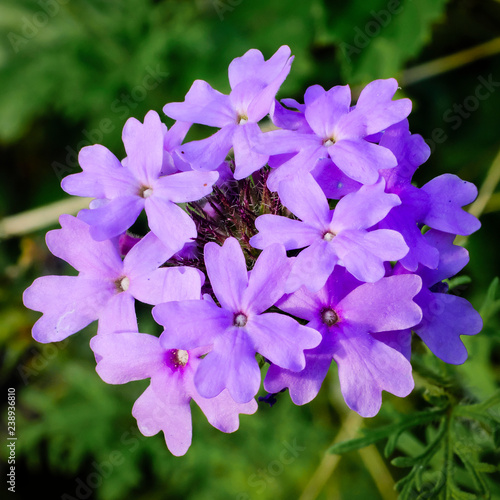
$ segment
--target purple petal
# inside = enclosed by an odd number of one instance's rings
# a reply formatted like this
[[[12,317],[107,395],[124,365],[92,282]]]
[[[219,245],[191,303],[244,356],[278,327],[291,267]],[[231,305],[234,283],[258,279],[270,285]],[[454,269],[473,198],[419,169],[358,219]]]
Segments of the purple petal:
[[[162,124],[159,115],[154,111],[149,111],[144,118],[144,124],[134,118],[129,118],[126,123],[123,130],[122,137],[127,155],[127,166],[129,170],[133,172],[136,178],[144,185],[149,187],[159,176],[163,163],[163,147],[164,137]]]
[[[235,166],[234,178],[238,180],[244,179],[265,165],[268,159],[268,155],[261,154],[254,151],[253,147],[258,137],[262,134],[258,125],[250,122],[243,125],[239,125],[235,130],[233,138],[233,142]]]
[[[138,328],[137,317],[135,311],[135,301],[133,296],[126,292],[122,292],[115,295],[107,302],[106,306],[101,312],[99,316],[98,327],[98,334],[103,332],[107,333],[130,332],[137,332]]]
[[[310,352],[305,353],[306,364],[305,368],[299,372],[295,372],[283,369],[274,364],[269,367],[264,382],[264,386],[265,390],[271,393],[277,393],[285,388],[289,388],[289,392],[292,400],[296,405],[302,405],[308,403],[314,399],[318,393],[330,367],[332,360],[331,355],[318,354]]]
[[[312,133],[303,113],[287,109],[281,105],[278,101],[275,101],[274,106],[271,112],[271,117],[273,124],[281,129],[285,129],[305,133]],[[287,104],[283,101],[284,104]]]
[[[190,216],[181,208],[175,204],[154,195],[146,199],[145,207],[150,229],[169,250],[173,254],[177,252],[192,238],[197,236],[196,226]]]
[[[301,325],[294,319],[285,315],[276,313],[268,313],[257,316],[252,316],[245,327],[252,341],[255,350],[275,364],[283,368],[293,371],[301,371],[305,366],[305,360],[303,351],[317,346],[321,341],[321,335],[315,330]]]
[[[480,332],[483,325],[481,316],[466,299],[457,296],[439,293],[432,293],[427,290],[422,290],[415,300],[423,309],[423,321],[414,330],[434,354],[446,363],[461,364],[467,360],[467,351],[459,335],[473,335]]]
[[[421,290],[422,282],[418,275],[401,275],[383,278],[375,283],[366,283],[356,288],[339,303],[336,309],[340,316],[351,324],[362,325],[368,332],[378,332],[396,330],[403,330],[416,325],[422,320],[422,312],[420,308],[412,299]]]
[[[242,56],[234,59],[230,64],[228,70],[229,80],[232,90],[240,83],[245,80],[252,78],[256,78],[268,84],[277,78],[289,60],[291,52],[289,47],[285,45],[280,47],[276,53],[266,62],[261,52],[255,49],[251,49]]]
[[[201,280],[200,275],[197,269],[185,267],[177,267],[173,268],[160,268],[149,274],[144,276],[139,276],[131,281],[129,292],[138,300],[145,303],[155,305],[165,302],[173,301],[196,300],[201,297]]]
[[[381,342],[375,340],[364,332],[346,331],[340,330],[335,337],[337,348],[334,358],[337,363],[341,390],[347,405],[362,416],[366,418],[375,416],[379,411],[382,399],[381,394],[383,390],[391,393],[399,397],[405,397],[411,392],[414,386],[411,365],[407,359],[400,353]]]
[[[245,258],[238,241],[233,237],[226,239],[222,247],[214,243],[207,243],[204,248],[205,263],[212,288],[222,307],[233,312],[238,312],[241,306],[242,302],[243,293],[248,285],[248,276]]]
[[[323,287],[338,261],[335,249],[331,243],[323,239],[319,239],[310,246],[304,249],[294,260],[290,274],[288,278],[285,291],[290,293],[295,291],[304,285],[312,291],[317,291]]]
[[[218,172],[207,172],[191,171],[189,172],[182,172],[162,177],[155,183],[153,190],[155,196],[177,203],[184,203],[192,201],[196,201],[210,194],[212,190],[212,186],[217,180],[219,175]]]
[[[379,175],[378,170],[397,166],[397,160],[390,150],[363,140],[340,140],[328,148],[328,152],[333,161],[338,167],[342,171],[351,178],[364,184],[373,184],[378,181]]]
[[[244,329],[232,328],[227,330],[222,338],[216,339],[213,350],[201,361],[195,375],[194,381],[200,395],[206,398],[212,398],[217,396],[226,388],[236,403],[248,403],[254,398],[259,389],[261,377],[259,366],[255,358],[255,351]]]
[[[316,240],[322,237],[321,232],[316,228],[297,220],[269,214],[265,214],[257,218],[255,222],[256,228],[260,232],[250,239],[250,245],[256,248],[262,249],[274,243],[280,243],[284,245],[287,250],[303,248],[310,245]]]
[[[192,425],[191,412],[189,402],[181,405],[175,405],[165,404],[156,394],[150,385],[143,394],[138,398],[133,407],[132,414],[137,420],[138,427],[142,434],[146,436],[152,436],[161,431],[164,432],[166,444],[171,453],[176,456],[181,456],[185,454],[191,445],[192,439]]]
[[[112,200],[108,203],[97,208],[80,210],[78,218],[91,226],[90,231],[92,238],[99,241],[107,240],[124,232],[132,226],[144,207],[144,199],[137,196],[121,196]]]
[[[155,306],[152,311],[155,321],[164,327],[164,332],[160,338],[163,349],[182,349],[189,350],[198,347],[212,344],[216,338],[224,333],[233,323],[233,313],[220,308],[206,300],[184,300],[163,303]]]
[[[286,254],[285,247],[279,243],[275,243],[265,248],[258,258],[251,272],[247,288],[243,291],[241,304],[243,311],[258,315],[276,303],[283,295],[287,278],[290,271],[291,263]]]
[[[401,204],[399,197],[394,194],[388,194],[384,192],[385,184],[385,180],[381,179],[375,184],[368,186],[364,185],[358,191],[348,194],[339,201],[334,211],[331,227],[336,234],[345,229],[367,229],[384,219],[392,208]]]
[[[90,346],[94,353],[99,359],[96,370],[100,377],[108,384],[122,384],[127,382],[149,378],[156,372],[164,368],[165,364],[164,358],[165,352],[161,346],[157,337],[150,335],[138,333],[101,333],[91,339]]]
[[[258,95],[265,86],[265,83],[255,77],[239,82],[232,90],[229,96],[232,108],[237,112],[238,117],[244,117],[253,122],[259,121],[262,117],[255,119],[252,117],[248,116],[248,108],[253,99]]]
[[[180,146],[188,132],[192,124],[191,122],[176,121],[164,135],[164,151],[171,151],[177,147]]]
[[[303,221],[321,230],[326,230],[332,219],[327,198],[310,173],[299,177],[295,177],[280,183],[278,191],[282,204],[286,206],[293,214]]]
[[[229,97],[215,90],[206,81],[196,80],[192,85],[185,97],[185,102],[168,103],[164,106],[163,111],[166,115],[173,119],[192,123],[197,123],[214,127],[221,127],[236,122],[236,113],[231,106]]]
[[[479,221],[476,217],[460,208],[470,203],[477,197],[477,189],[475,185],[451,174],[444,174],[433,179],[423,186],[422,190],[429,194],[431,199],[430,208],[423,222],[432,228],[446,232],[463,235],[469,235],[479,229],[481,225]]]
[[[372,338],[385,344],[389,347],[396,350],[405,356],[405,358],[410,362],[411,355],[411,351],[412,333],[410,328],[405,330],[386,332],[379,332],[370,334]]]
[[[319,185],[328,199],[340,199],[346,195],[360,189],[361,184],[345,175],[331,160],[330,158],[325,158],[319,160],[311,172],[311,174]]]
[[[344,86],[336,86],[316,98],[311,104],[306,107],[305,116],[310,126],[317,136],[324,140],[333,138],[335,128],[340,118],[349,112],[351,100],[351,94],[349,86]]]
[[[64,214],[59,219],[62,229],[49,231],[46,236],[47,245],[52,254],[64,260],[81,273],[90,276],[102,278],[117,278],[122,271],[122,262],[116,246],[109,240],[99,242],[94,240],[90,235],[90,226],[77,218]]]
[[[320,313],[324,306],[329,305],[329,299],[326,286],[317,292],[311,292],[307,287],[303,286],[293,293],[285,295],[277,302],[276,306],[280,309],[292,315],[306,320],[310,322],[317,320]]]
[[[183,145],[179,149],[180,155],[183,159],[191,164],[194,170],[204,170],[209,171],[217,169],[222,162],[224,161],[232,146],[233,135],[238,126],[236,123],[227,125],[209,137],[205,139],[197,141],[192,141]]]
[[[43,343],[54,342],[62,340],[82,329],[97,319],[111,298],[116,293],[112,282],[107,283],[101,280],[70,276],[47,276],[36,279],[23,295],[23,303],[27,308],[44,313],[42,317],[35,323],[32,333],[34,340]]]
[[[308,149],[312,148],[316,149],[322,146],[322,140],[318,138],[315,134],[307,133],[301,133],[289,130],[274,130],[272,131],[261,134],[255,144],[255,151],[268,155],[274,155],[286,153],[297,152],[304,149]]]
[[[223,390],[219,395],[213,398],[204,398],[198,395],[197,392],[193,394],[193,398],[205,415],[210,424],[222,432],[229,433],[236,431],[239,426],[239,414],[252,414],[256,412],[258,408],[257,402],[253,399],[246,403],[236,403],[232,398],[227,390]]]

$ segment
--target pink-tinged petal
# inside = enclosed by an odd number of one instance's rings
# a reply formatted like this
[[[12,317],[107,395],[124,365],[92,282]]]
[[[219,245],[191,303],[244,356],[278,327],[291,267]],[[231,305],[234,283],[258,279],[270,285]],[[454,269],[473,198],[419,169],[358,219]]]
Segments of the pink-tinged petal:
[[[232,398],[227,390],[223,390],[219,395],[213,398],[204,398],[197,394],[197,392],[193,394],[193,399],[202,410],[210,424],[219,430],[226,433],[235,432],[239,426],[239,414],[254,414],[258,408],[257,402],[253,399],[246,403],[236,403]]]
[[[153,195],[146,199],[145,208],[150,229],[169,250],[173,254],[177,252],[192,238],[197,236],[196,226],[191,218],[182,208],[171,202]]]
[[[429,194],[430,198],[430,208],[425,217],[423,222],[434,229],[446,232],[463,235],[469,235],[478,230],[481,225],[478,219],[473,215],[460,208],[473,202],[477,195],[477,189],[475,185],[469,182],[462,180],[454,174],[444,174],[433,179],[423,186],[422,190]]]
[[[248,276],[245,258],[242,251],[239,242],[233,237],[226,239],[222,247],[212,242],[205,245],[204,250],[204,254],[207,272],[212,288],[222,307],[238,313],[242,303],[243,292],[248,285]]]
[[[249,122],[243,125],[239,125],[236,129],[233,138],[233,143],[235,166],[234,178],[240,180],[245,178],[261,168],[267,163],[268,155],[257,153],[253,148],[258,137],[262,134],[258,124]]]
[[[159,177],[163,162],[163,146],[164,138],[163,127],[158,114],[154,111],[149,111],[144,118],[144,124],[134,118],[129,118],[125,124],[123,129],[122,138],[127,155],[127,168],[132,171],[138,180],[145,185],[149,187],[151,183]]]
[[[276,52],[269,60],[265,61],[261,52],[256,49],[251,49],[242,56],[234,59],[230,64],[228,70],[229,80],[232,90],[241,82],[251,78],[257,78],[267,84],[268,84],[278,77],[280,73],[289,61],[291,53],[290,48],[285,45],[279,48]]]
[[[126,292],[122,292],[115,295],[109,300],[105,307],[101,312],[99,316],[98,329],[97,333],[106,332],[104,333],[133,332],[137,332],[138,328],[137,317],[135,311],[135,301],[133,296]]]
[[[216,182],[219,176],[218,172],[208,172],[192,171],[190,172],[182,172],[167,176],[162,177],[154,184],[153,191],[155,197],[159,197],[177,203],[184,203],[192,201],[196,201],[206,196],[211,193],[213,184]]]
[[[386,217],[392,208],[401,204],[399,197],[394,194],[388,194],[384,192],[385,182],[382,177],[376,184],[362,186],[358,191],[348,194],[339,201],[334,211],[331,227],[336,234],[346,229],[366,229],[371,227]]]
[[[164,327],[164,332],[160,338],[163,349],[180,349],[189,350],[198,347],[212,344],[217,337],[223,334],[233,323],[233,313],[220,308],[208,300],[184,300],[166,302],[155,306],[152,311],[155,321]]]
[[[262,249],[274,243],[280,243],[284,245],[287,250],[297,249],[306,247],[322,236],[321,232],[317,229],[303,222],[285,217],[268,214],[266,214],[257,218],[255,222],[256,228],[260,232],[250,239],[250,245],[255,248]]]
[[[97,208],[80,210],[78,218],[91,226],[90,231],[91,237],[98,241],[106,240],[121,234],[131,227],[134,223],[144,207],[144,199],[137,196],[124,196],[113,199],[108,203]]]
[[[172,255],[171,250],[164,245],[153,232],[149,232],[132,247],[123,260],[123,274],[129,277],[132,284],[138,278],[146,276],[164,264]]]
[[[333,135],[336,125],[341,117],[349,112],[351,100],[351,94],[349,85],[343,86],[336,86],[316,98],[311,104],[306,107],[305,116],[310,126],[317,136],[324,140],[331,139]]]
[[[412,105],[410,99],[401,99],[393,101],[392,98],[398,87],[396,80],[392,79],[385,80],[376,80],[367,85],[360,94],[355,109],[344,118],[338,125],[338,130],[339,138],[358,137],[363,137],[377,133],[382,131],[388,127],[405,119],[411,111]]]
[[[70,276],[46,276],[36,279],[33,283],[23,294],[23,303],[27,308],[44,313],[43,315],[35,324],[32,331],[33,338],[38,342],[45,343],[60,341],[79,331],[97,319],[109,301],[116,292],[112,283],[106,283],[101,280]]]
[[[369,233],[363,230],[345,230],[335,237],[331,243],[339,259],[349,272],[361,281],[368,282],[375,282],[382,278],[385,274],[384,262],[398,260],[406,255],[408,251],[408,247],[403,238],[397,231],[381,229]]]
[[[481,331],[483,324],[481,316],[466,299],[453,295],[438,293],[432,293],[427,290],[423,290],[416,298],[417,303],[423,308],[423,320],[414,330],[434,354],[446,363],[455,364],[463,364],[467,358],[467,351],[459,335],[475,335]]]
[[[283,368],[293,371],[301,371],[305,366],[304,350],[314,348],[320,343],[322,338],[320,333],[315,330],[299,324],[296,320],[288,316],[276,313],[268,313],[257,316],[253,316],[249,318],[246,328],[251,339],[254,349],[273,363]]]
[[[180,146],[188,132],[192,124],[191,122],[176,121],[164,135],[164,151],[171,151],[177,147]]]
[[[328,354],[321,354],[313,351],[305,353],[306,365],[302,371],[298,372],[283,369],[274,364],[269,367],[264,382],[264,389],[271,393],[279,393],[283,388],[288,388],[292,401],[297,405],[303,405],[308,403],[314,399],[318,393],[330,367],[332,360],[332,356]]]
[[[372,184],[376,183],[379,177],[378,170],[394,167],[398,164],[394,155],[390,150],[363,140],[340,140],[328,148],[328,152],[334,163],[347,175],[351,178],[364,184]]]
[[[180,146],[178,150],[179,154],[185,161],[189,162],[194,170],[202,170],[209,171],[216,170],[225,159],[232,146],[233,136],[237,126],[236,123],[227,125],[208,138],[202,140],[189,142]]]
[[[165,352],[160,345],[158,338],[152,335],[128,332],[118,334],[114,333],[101,333],[91,339],[90,346],[99,361],[96,366],[96,370],[100,377],[108,384],[122,384],[127,382],[149,378],[156,372],[166,367],[164,358]]]
[[[156,305],[165,302],[173,301],[194,300],[200,299],[201,295],[201,278],[197,269],[186,267],[160,268],[147,275],[138,277],[131,281],[130,287],[128,291],[132,295],[138,300],[147,304]]]
[[[326,230],[332,218],[328,202],[321,188],[310,174],[306,174],[299,177],[294,177],[280,183],[278,191],[282,204],[301,220],[321,230]]]
[[[235,402],[240,403],[248,403],[254,398],[259,389],[261,377],[259,366],[255,358],[255,351],[244,328],[229,328],[223,336],[215,340],[214,347],[200,363],[194,377],[194,382],[201,397],[210,398],[216,397],[226,388]]]
[[[366,283],[356,288],[339,303],[336,310],[342,318],[350,323],[362,326],[367,332],[378,332],[396,330],[403,330],[417,325],[422,320],[422,310],[412,299],[421,290],[422,282],[418,275],[400,275],[383,278],[375,283]]]
[[[165,440],[168,448],[173,455],[178,456],[184,455],[190,447],[192,440],[192,423],[191,412],[189,403],[174,405],[167,404],[162,401],[153,390],[150,385],[143,394],[138,398],[133,407],[132,414],[137,420],[138,427],[142,434],[146,436],[152,436],[161,431],[164,431]]]
[[[61,229],[49,231],[46,236],[46,243],[52,254],[64,260],[81,273],[89,277],[110,278],[117,278],[122,271],[122,262],[115,244],[108,240],[99,242],[94,240],[90,235],[90,226],[77,218],[64,214],[59,217]]]
[[[337,347],[334,357],[338,367],[341,390],[347,406],[364,417],[373,417],[378,413],[382,400],[382,391],[387,391],[399,397],[406,397],[413,389],[414,385],[411,364],[401,353],[374,339],[364,332],[344,331],[337,332],[335,339]]]
[[[248,286],[243,292],[241,305],[244,312],[255,314],[259,314],[275,304],[277,300],[283,296],[286,282],[291,266],[291,262],[286,255],[285,247],[279,243],[275,243],[265,248],[258,258],[250,274]]]
[[[195,80],[185,97],[184,102],[179,102],[169,103],[164,106],[163,111],[167,116],[176,120],[206,125],[214,127],[223,127],[236,121],[236,114],[231,105],[229,97],[213,89],[207,82],[200,80]]]
[[[254,149],[261,154],[274,155],[286,153],[297,152],[304,149],[308,149],[312,148],[316,149],[322,146],[322,140],[314,134],[306,133],[301,133],[290,130],[275,130],[261,134],[256,142]]]
[[[290,274],[287,281],[285,291],[288,293],[294,292],[304,285],[310,290],[314,292],[319,290],[323,287],[338,261],[334,246],[329,242],[323,239],[319,239],[310,246],[302,251],[294,260]]]

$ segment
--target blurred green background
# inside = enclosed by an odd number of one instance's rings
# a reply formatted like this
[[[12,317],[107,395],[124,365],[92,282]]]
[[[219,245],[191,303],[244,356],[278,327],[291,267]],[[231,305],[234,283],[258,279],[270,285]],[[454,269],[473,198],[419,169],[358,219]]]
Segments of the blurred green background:
[[[325,452],[340,432],[344,438],[354,435],[360,426],[377,426],[390,421],[395,412],[408,413],[423,407],[422,386],[403,401],[385,394],[381,414],[365,423],[348,412],[341,397],[334,367],[318,398],[304,407],[295,407],[283,393],[272,408],[262,402],[256,415],[240,417],[240,431],[226,435],[212,428],[193,405],[194,443],[185,457],[175,458],[167,451],[162,434],[149,438],[140,436],[130,410],[146,382],[110,387],[98,378],[88,341],[95,332],[95,325],[59,344],[37,345],[31,338],[30,328],[40,315],[22,308],[21,293],[37,276],[73,272],[47,252],[44,241],[45,230],[57,227],[58,205],[50,214],[39,210],[19,219],[15,215],[69,198],[59,187],[62,176],[80,171],[75,157],[82,146],[98,142],[122,156],[121,130],[128,117],[142,118],[150,108],[160,112],[165,103],[182,100],[194,79],[204,79],[221,92],[228,92],[227,65],[250,48],[259,48],[268,59],[283,43],[290,46],[295,57],[290,74],[278,96],[301,99],[307,86],[318,83],[326,88],[347,83],[356,89],[376,78],[397,77],[402,89],[399,94],[412,98],[411,131],[423,135],[434,152],[415,177],[419,185],[442,173],[453,173],[483,188],[483,206],[476,205],[483,228],[466,241],[472,260],[463,273],[472,279],[459,290],[479,310],[493,277],[500,275],[498,252],[500,193],[495,189],[500,175],[500,161],[495,159],[500,147],[500,1],[490,0],[376,0],[291,2],[280,0],[0,0],[0,351],[2,396],[10,386],[17,389],[17,498],[80,498],[106,500],[133,499],[362,499],[397,498],[391,487],[406,472],[387,463],[376,447],[325,460]],[[482,334],[467,340],[471,360],[456,370],[472,394],[487,398],[500,384],[500,340],[497,315],[491,315]],[[140,315],[140,331],[158,333],[146,309]],[[498,475],[492,477],[493,494],[500,498]],[[1,398],[3,437],[6,396]],[[1,483],[1,498],[9,498],[6,484]],[[42,227],[33,230],[32,223],[40,218]],[[2,436],[2,461],[7,456]]]

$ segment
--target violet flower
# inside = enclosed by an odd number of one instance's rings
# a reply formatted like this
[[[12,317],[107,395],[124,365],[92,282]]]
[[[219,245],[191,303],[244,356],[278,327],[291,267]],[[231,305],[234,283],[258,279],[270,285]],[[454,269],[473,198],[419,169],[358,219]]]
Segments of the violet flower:
[[[121,162],[106,148],[100,145],[88,146],[80,151],[79,160],[84,172],[68,176],[62,180],[62,188],[71,195],[96,197],[90,208],[80,211],[78,217],[92,226],[91,233],[93,238],[100,241],[119,235],[131,227],[141,212],[145,209],[150,229],[173,252],[180,250],[186,242],[197,235],[195,224],[186,212],[176,204],[197,200],[209,194],[219,175],[215,172],[183,172],[175,173],[175,162],[164,148],[165,137],[164,126],[156,112],[150,111],[146,116],[143,124],[134,118],[130,118],[126,123],[123,132],[123,140],[128,157]]]
[[[287,250],[304,248],[295,259],[286,288],[288,293],[296,290],[305,284],[311,291],[317,291],[323,287],[336,264],[343,266],[359,280],[373,283],[385,275],[384,261],[398,260],[408,252],[408,248],[400,234],[390,229],[367,230],[385,217],[392,208],[401,203],[397,195],[384,193],[385,181],[381,180],[373,186],[362,186],[359,191],[348,194],[339,201],[335,209],[331,211],[326,197],[311,175],[307,175],[280,183],[279,193],[282,203],[301,220],[266,214],[256,219],[256,226],[260,233],[251,238],[250,245],[262,249],[273,243],[282,242]]]
[[[77,332],[95,320],[99,320],[98,331],[137,331],[135,299],[152,305],[169,300],[182,300],[186,287],[201,284],[201,273],[195,269],[185,267],[171,268],[158,268],[172,256],[171,251],[162,244],[152,232],[147,235],[130,249],[122,262],[117,240],[95,241],[90,234],[90,227],[82,221],[69,215],[62,215],[60,219],[61,229],[48,232],[46,238],[48,248],[56,256],[66,261],[79,272],[78,276],[46,276],[38,278],[24,293],[23,300],[26,307],[44,313],[34,326],[32,334],[35,340],[44,343],[59,341]]]
[[[175,119],[220,128],[218,132],[206,139],[186,143],[182,148],[182,155],[198,170],[212,170],[218,167],[224,160],[232,147],[234,151],[235,167],[234,178],[242,179],[264,166],[269,156],[253,151],[253,144],[261,132],[257,123],[265,117],[273,107],[275,95],[288,74],[293,60],[289,47],[283,46],[266,62],[261,52],[254,49],[250,50],[241,57],[234,59],[229,66],[229,82],[232,90],[228,96],[214,90],[206,81],[196,80],[187,94],[184,102],[169,103],[162,109],[166,115]]]
[[[294,319],[279,313],[265,313],[284,293],[284,288],[289,270],[289,261],[286,257],[285,248],[279,244],[270,245],[259,256],[252,271],[248,274],[243,253],[237,240],[229,237],[222,247],[214,243],[206,243],[204,252],[207,272],[213,291],[221,306],[217,306],[212,300],[175,301],[157,305],[153,310],[154,319],[165,328],[161,341],[163,348],[189,350],[202,346],[211,345],[212,349],[200,363],[194,378],[198,392],[204,397],[213,398],[227,388],[235,402],[245,403],[253,399],[259,389],[261,377],[258,363],[255,358],[256,352],[278,365],[293,371],[301,371],[305,365],[303,350],[315,347],[320,342],[320,335],[312,329],[302,326]]]
[[[266,391],[276,393],[288,386],[293,403],[300,405],[310,402],[317,394],[329,369],[332,359],[337,363],[341,390],[347,405],[364,417],[371,417],[377,414],[380,408],[382,391],[387,391],[399,397],[405,397],[413,390],[412,367],[403,354],[375,338],[373,334],[413,327],[422,319],[422,312],[412,299],[421,288],[421,279],[415,275],[395,276],[384,278],[375,283],[360,284],[345,269],[336,268],[323,288],[315,294],[303,287],[292,295],[286,296],[276,305],[282,310],[300,318],[308,320],[308,326],[322,334],[322,342],[316,348],[305,351],[306,366],[303,371],[295,373],[274,364],[270,366],[263,384]]]
[[[137,420],[140,431],[146,436],[151,436],[163,431],[168,449],[176,456],[184,455],[191,444],[192,436],[192,424],[190,404],[191,398],[201,408],[211,425],[224,432],[235,432],[239,426],[238,414],[253,414],[258,409],[255,399],[243,404],[235,403],[226,390],[210,400],[200,396],[194,385],[193,378],[203,355],[207,353],[207,349],[201,348],[190,350],[165,350],[162,346],[159,338],[148,334],[123,332],[119,334],[113,333],[102,333],[92,338],[90,344],[98,360],[96,370],[104,381],[111,384],[121,384],[132,381],[150,378],[152,382],[134,404],[132,414]],[[193,286],[190,290],[197,289],[199,294],[199,287]]]

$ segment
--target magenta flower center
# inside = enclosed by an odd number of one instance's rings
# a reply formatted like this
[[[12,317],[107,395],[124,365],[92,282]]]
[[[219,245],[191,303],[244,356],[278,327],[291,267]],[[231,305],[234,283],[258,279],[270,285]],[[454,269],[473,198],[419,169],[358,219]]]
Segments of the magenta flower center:
[[[330,308],[326,308],[321,312],[321,316],[322,322],[328,326],[332,326],[338,322],[339,318],[337,314],[334,310]]]
[[[247,319],[248,319],[246,315],[242,313],[237,313],[239,314],[235,314],[234,319],[234,326],[240,327],[244,327],[247,323]]]

